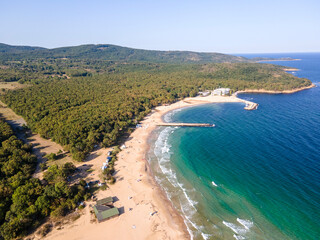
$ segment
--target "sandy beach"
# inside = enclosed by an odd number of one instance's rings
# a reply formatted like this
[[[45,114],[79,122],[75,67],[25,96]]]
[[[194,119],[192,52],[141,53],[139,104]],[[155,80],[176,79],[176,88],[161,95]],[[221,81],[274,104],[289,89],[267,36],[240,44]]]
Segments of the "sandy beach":
[[[126,148],[118,154],[118,160],[115,167],[116,171],[115,177],[117,181],[114,185],[110,185],[110,189],[104,191],[100,191],[97,195],[98,199],[110,196],[115,197],[119,200],[113,204],[120,209],[120,216],[100,223],[93,222],[94,215],[90,213],[90,207],[94,202],[87,202],[87,206],[82,211],[82,216],[71,224],[67,224],[61,229],[54,228],[52,232],[47,235],[46,239],[57,239],[61,240],[82,239],[190,239],[184,220],[173,207],[171,203],[166,197],[154,180],[145,157],[147,151],[149,147],[147,142],[148,138],[157,125],[162,122],[162,116],[173,109],[193,106],[207,103],[230,102],[245,102],[234,96],[229,97],[215,96],[188,98],[167,106],[160,106],[154,109],[141,123],[142,128],[138,128],[133,132],[125,143]],[[99,179],[102,164],[105,160],[107,153],[110,149],[100,149],[93,152],[85,164],[90,165],[93,171],[87,179],[91,181]],[[155,215],[151,216],[150,213],[157,211]]]

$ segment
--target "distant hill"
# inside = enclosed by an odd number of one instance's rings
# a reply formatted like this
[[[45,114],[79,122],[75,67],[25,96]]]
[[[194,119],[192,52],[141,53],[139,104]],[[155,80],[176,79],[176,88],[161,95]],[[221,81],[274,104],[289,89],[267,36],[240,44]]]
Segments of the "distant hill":
[[[13,46],[1,43],[0,44],[0,55],[13,54],[23,54],[34,51],[39,50],[45,50],[45,48],[38,47],[22,46]]]
[[[234,56],[225,54],[217,53],[192,52],[190,51],[160,51],[136,49],[130,48],[107,44],[92,45],[85,45],[48,49],[39,47],[17,46],[13,46],[0,43],[0,60],[21,60],[26,59],[49,58],[63,58],[86,59],[94,59],[116,61],[124,61],[133,62],[138,61],[145,62],[168,63],[210,63],[233,62],[248,62],[249,60],[243,57]]]

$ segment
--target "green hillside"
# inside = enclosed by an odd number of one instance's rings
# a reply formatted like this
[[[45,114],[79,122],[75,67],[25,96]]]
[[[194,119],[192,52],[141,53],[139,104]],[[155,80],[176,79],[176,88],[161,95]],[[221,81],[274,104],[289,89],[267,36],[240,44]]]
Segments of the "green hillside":
[[[205,53],[186,51],[164,51],[146,50],[136,49],[107,44],[93,45],[86,45],[48,49],[35,47],[17,46],[12,46],[4,44],[0,44],[0,60],[21,60],[25,59],[54,58],[88,59],[94,59],[114,61],[145,62],[168,63],[203,63],[236,62],[246,62],[248,59],[241,57],[218,53]]]

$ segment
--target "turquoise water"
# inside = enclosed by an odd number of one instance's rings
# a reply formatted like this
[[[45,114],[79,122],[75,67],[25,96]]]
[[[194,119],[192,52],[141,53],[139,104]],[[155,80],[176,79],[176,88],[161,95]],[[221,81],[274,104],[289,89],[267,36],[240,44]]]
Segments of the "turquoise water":
[[[243,103],[231,103],[209,104],[177,110],[165,116],[166,121],[179,122],[216,123],[216,128],[179,128],[167,127],[159,128],[157,136],[152,142],[149,157],[156,179],[162,187],[177,209],[183,216],[193,239],[319,239],[320,231],[320,88],[315,88],[289,95],[244,94],[239,97],[260,103],[257,111],[245,111]],[[283,62],[271,62],[302,69],[292,74],[308,78],[317,84],[320,80],[320,54],[287,54],[283,55],[271,55],[275,57],[290,57],[302,59],[301,61]]]

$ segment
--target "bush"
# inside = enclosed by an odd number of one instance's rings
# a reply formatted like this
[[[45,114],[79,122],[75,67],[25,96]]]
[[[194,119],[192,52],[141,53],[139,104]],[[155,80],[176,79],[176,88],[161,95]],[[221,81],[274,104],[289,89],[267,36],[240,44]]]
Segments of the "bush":
[[[49,223],[45,224],[37,233],[42,237],[45,237],[51,230],[52,229],[52,225]]]
[[[108,183],[113,184],[117,181],[116,180],[112,175],[108,181]]]
[[[84,200],[87,201],[89,199],[91,198],[89,197],[93,196],[89,193],[86,193],[84,196]]]
[[[47,169],[48,168],[46,162],[42,162],[44,163],[40,163],[40,169],[43,171]]]
[[[86,182],[84,179],[81,179],[79,183],[79,185],[85,187],[87,183]]]
[[[56,160],[57,159],[57,155],[55,153],[51,153],[46,155],[45,154],[45,158],[47,158],[49,160]]]
[[[60,217],[65,216],[68,210],[69,209],[65,206],[67,205],[62,204],[64,205],[61,205],[53,211],[51,212],[51,216],[55,218],[59,218]]]

